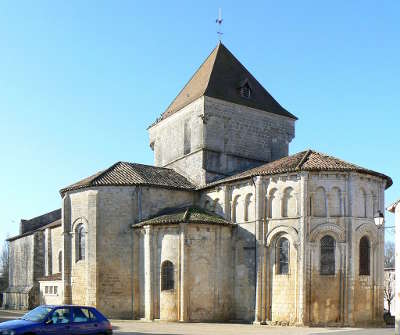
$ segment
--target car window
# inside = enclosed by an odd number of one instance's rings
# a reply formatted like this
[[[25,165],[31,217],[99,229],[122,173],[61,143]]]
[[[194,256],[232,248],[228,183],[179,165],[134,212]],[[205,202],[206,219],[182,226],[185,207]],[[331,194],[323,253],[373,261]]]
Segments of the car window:
[[[39,306],[21,317],[21,319],[37,322],[44,321],[44,320],[48,315],[51,311],[53,309],[49,307]]]
[[[91,319],[91,314],[87,308],[74,308],[73,311],[73,317],[72,322],[77,323],[93,321]]]
[[[94,314],[92,310],[89,310],[89,316],[92,322],[93,321],[97,321],[97,318],[95,314]]]
[[[70,312],[68,308],[57,308],[59,309],[55,309],[51,317],[52,323],[55,324],[60,324],[69,323],[70,321]]]

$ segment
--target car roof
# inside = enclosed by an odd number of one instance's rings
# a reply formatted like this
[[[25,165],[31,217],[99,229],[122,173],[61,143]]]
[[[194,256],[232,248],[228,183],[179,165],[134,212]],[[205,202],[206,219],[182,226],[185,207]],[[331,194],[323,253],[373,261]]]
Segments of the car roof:
[[[42,307],[57,308],[67,307],[66,308],[72,307],[85,308],[94,308],[94,309],[96,308],[92,306],[76,305],[72,305],[64,304],[62,305],[42,305],[38,307]]]

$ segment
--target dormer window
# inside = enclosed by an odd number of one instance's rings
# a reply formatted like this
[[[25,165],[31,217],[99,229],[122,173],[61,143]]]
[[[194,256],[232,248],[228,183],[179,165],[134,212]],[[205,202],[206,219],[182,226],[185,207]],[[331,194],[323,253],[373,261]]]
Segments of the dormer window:
[[[243,98],[250,99],[250,97],[251,99],[252,89],[248,81],[249,80],[245,80],[240,87],[240,94]]]

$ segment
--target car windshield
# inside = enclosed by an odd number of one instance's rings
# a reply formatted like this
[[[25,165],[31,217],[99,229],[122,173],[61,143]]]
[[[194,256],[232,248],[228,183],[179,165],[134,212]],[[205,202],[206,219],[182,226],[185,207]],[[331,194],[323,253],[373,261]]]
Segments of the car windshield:
[[[23,316],[22,315],[21,319],[30,321],[37,322],[44,321],[52,309],[53,308],[40,306],[34,309]]]

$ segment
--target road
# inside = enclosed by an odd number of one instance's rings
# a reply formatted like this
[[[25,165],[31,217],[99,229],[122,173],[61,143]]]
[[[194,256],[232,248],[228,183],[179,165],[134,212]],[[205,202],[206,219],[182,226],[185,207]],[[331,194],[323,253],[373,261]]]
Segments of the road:
[[[321,334],[344,335],[394,335],[394,328],[366,329],[344,328],[319,328],[297,327],[281,327],[261,326],[241,324],[205,323],[182,323],[160,322],[150,322],[127,320],[111,320],[114,328],[114,334],[133,335],[150,335],[154,334],[163,335],[257,335],[307,335],[311,334],[316,335]],[[21,312],[0,310],[0,322],[17,318],[22,314]]]

